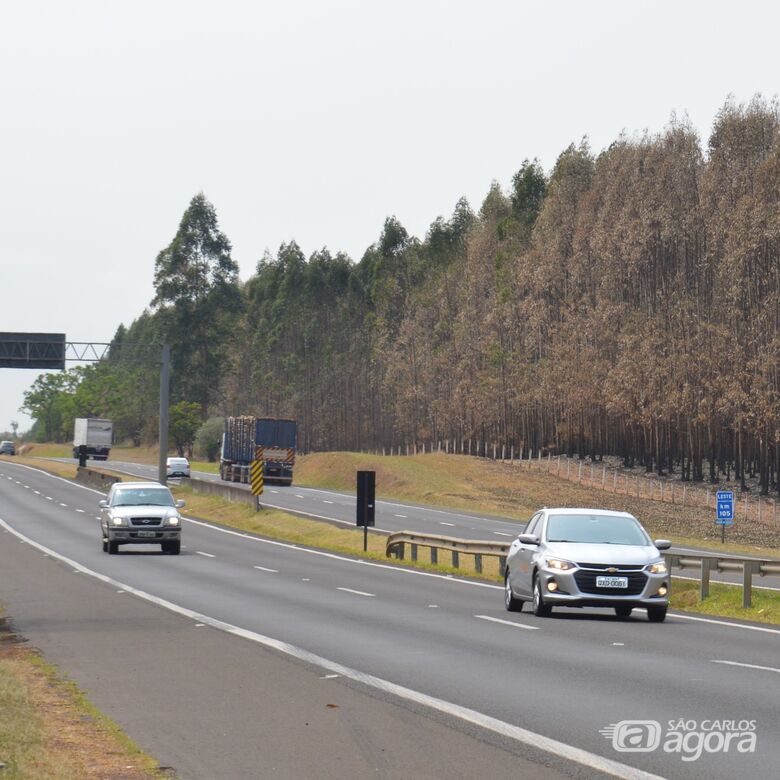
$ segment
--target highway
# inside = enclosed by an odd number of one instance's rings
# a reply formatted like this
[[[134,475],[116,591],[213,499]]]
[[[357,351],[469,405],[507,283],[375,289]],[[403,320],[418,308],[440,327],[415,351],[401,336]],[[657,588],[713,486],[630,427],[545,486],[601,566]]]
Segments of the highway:
[[[460,538],[510,542],[524,528],[527,516],[514,521],[483,514],[468,513],[455,510],[422,506],[401,502],[378,500],[376,504],[376,531],[384,533],[407,530],[423,533],[453,536]],[[298,485],[280,487],[268,485],[262,500],[263,506],[281,509],[301,516],[330,522],[351,527],[355,526],[355,495],[336,491],[302,487]],[[157,479],[157,466],[119,461],[95,465],[146,479]],[[742,584],[742,573],[730,572],[711,572],[711,581]],[[780,590],[780,576],[754,577],[754,587]],[[226,484],[215,474],[193,470],[192,477]],[[675,570],[674,577],[697,579],[696,572]],[[711,550],[675,547],[672,551],[709,554]],[[248,485],[235,483],[235,487],[248,490]],[[71,459],[56,459],[61,462],[76,463]]]
[[[451,777],[481,774],[509,768],[517,776],[534,776],[716,778],[777,776],[780,746],[776,699],[780,629],[673,614],[661,625],[649,624],[641,613],[626,622],[598,610],[561,611],[548,619],[504,612],[501,589],[495,585],[384,565],[264,539],[190,519],[184,524],[184,554],[176,558],[137,548],[112,557],[101,553],[97,519],[98,493],[36,470],[4,462],[0,466],[0,548],[3,569],[38,584],[32,597],[11,577],[0,579],[0,601],[43,612],[41,591],[63,601],[73,588],[89,642],[102,648],[83,663],[84,632],[68,630],[67,615],[29,620],[16,614],[18,629],[45,650],[51,644],[55,662],[72,659],[65,667],[107,713],[117,719],[147,750],[188,777],[320,776]],[[238,679],[251,689],[265,662],[295,665],[296,683],[309,675],[315,690],[327,682],[333,704],[356,696],[355,711],[399,708],[415,723],[405,732],[411,757],[426,754],[425,764],[401,770],[385,752],[383,771],[365,771],[378,754],[379,735],[363,732],[358,740],[342,721],[341,741],[323,743],[328,754],[316,776],[300,769],[247,774],[247,768],[265,760],[260,737],[247,741],[247,724],[268,719],[268,699],[249,700]],[[668,721],[755,721],[756,752],[704,753],[693,761],[661,748],[646,752],[620,752],[599,732],[620,720],[654,719],[666,730]],[[129,604],[166,618],[159,630],[142,630],[145,620],[136,613],[125,624],[119,616]],[[344,748],[344,739],[358,742],[363,765],[345,760],[340,774],[329,761]],[[177,675],[162,674],[166,664],[143,666],[142,657],[164,658],[168,652],[177,660]],[[276,699],[280,720],[309,698]],[[468,743],[471,764],[452,762],[450,748]],[[278,687],[285,675],[266,678]],[[385,717],[397,724],[397,709]],[[214,775],[216,756],[223,771]]]

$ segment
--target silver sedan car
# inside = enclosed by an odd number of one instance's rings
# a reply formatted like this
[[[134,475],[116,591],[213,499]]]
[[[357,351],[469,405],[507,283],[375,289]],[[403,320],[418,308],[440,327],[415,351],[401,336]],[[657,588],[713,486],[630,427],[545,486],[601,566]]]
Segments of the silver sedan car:
[[[508,553],[505,580],[505,606],[508,611],[520,611],[525,601],[531,602],[533,611],[538,616],[548,616],[554,606],[614,608],[618,617],[627,618],[635,607],[644,607],[651,622],[663,622],[667,613],[670,578],[664,561],[659,552],[672,546],[666,539],[653,541],[636,518],[629,513],[585,508],[544,508],[532,517],[523,533],[512,544]]]

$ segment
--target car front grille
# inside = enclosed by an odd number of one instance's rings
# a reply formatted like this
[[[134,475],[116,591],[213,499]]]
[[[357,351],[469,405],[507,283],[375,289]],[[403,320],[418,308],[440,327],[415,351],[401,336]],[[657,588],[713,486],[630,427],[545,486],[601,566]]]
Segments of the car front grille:
[[[619,574],[634,571],[640,571],[644,568],[644,564],[634,565],[591,563],[579,562],[576,565],[581,568],[586,569],[591,569],[605,571],[612,568],[617,569]]]
[[[130,522],[132,526],[141,527],[147,527],[160,526],[162,521],[161,518],[150,518],[131,518]]]
[[[601,588],[596,585],[597,579],[607,567],[598,571],[586,570],[580,570],[575,573],[574,577],[580,592],[599,595],[634,596],[640,594],[646,585],[647,579],[646,574],[636,571],[626,571],[626,567],[621,567],[613,576],[627,576],[628,584],[627,588]]]

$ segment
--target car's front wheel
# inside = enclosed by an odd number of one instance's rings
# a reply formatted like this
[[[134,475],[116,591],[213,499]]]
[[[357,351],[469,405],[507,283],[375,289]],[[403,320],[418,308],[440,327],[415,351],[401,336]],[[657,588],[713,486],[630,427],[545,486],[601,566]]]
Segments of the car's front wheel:
[[[103,539],[102,546],[102,550],[104,553],[108,552],[108,541],[105,539]]]
[[[647,607],[648,620],[651,622],[662,622],[665,620],[667,612],[667,605],[662,606],[651,606]]]
[[[117,554],[119,550],[119,543],[115,541],[108,541],[108,548],[107,552],[110,554]]]
[[[614,608],[617,617],[624,619],[630,617],[632,610],[632,606],[627,606],[621,605]]]
[[[541,617],[548,617],[551,613],[552,607],[544,602],[544,598],[542,592],[542,587],[540,578],[536,577],[534,581],[533,598],[533,611],[536,616]]]
[[[509,571],[507,570],[505,577],[505,607],[507,611],[514,612],[518,612],[522,611],[523,605],[523,601],[519,599],[515,598],[511,588],[509,576]]]

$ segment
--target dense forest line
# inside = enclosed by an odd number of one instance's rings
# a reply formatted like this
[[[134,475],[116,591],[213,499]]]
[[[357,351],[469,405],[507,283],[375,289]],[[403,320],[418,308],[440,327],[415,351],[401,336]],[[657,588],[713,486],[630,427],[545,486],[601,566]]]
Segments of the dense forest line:
[[[201,417],[255,413],[298,418],[303,450],[379,448],[456,438],[597,459],[610,454],[659,473],[677,473],[686,481],[757,478],[763,495],[780,488],[780,109],[757,96],[747,106],[728,102],[717,115],[706,149],[689,123],[673,119],[661,133],[621,137],[598,155],[584,141],[563,150],[549,176],[536,161],[523,163],[508,192],[494,183],[477,212],[461,199],[450,217],[435,220],[422,241],[410,235],[394,217],[386,220],[381,235],[358,262],[322,248],[307,258],[294,241],[261,258],[254,275],[243,284],[212,206],[202,194],[193,199],[172,242],[156,259],[154,300],[146,312],[114,336],[111,361],[35,383],[27,405],[36,417],[36,436],[68,436],[71,417],[89,413],[113,417],[122,436],[151,439],[155,426],[157,370],[143,362],[139,344],[168,340],[174,347],[173,399],[198,403]]]

